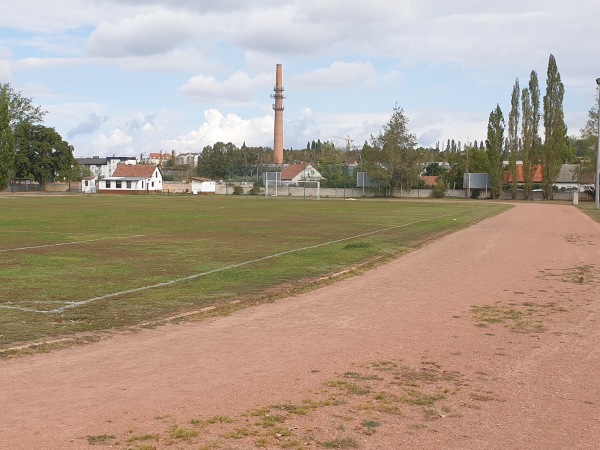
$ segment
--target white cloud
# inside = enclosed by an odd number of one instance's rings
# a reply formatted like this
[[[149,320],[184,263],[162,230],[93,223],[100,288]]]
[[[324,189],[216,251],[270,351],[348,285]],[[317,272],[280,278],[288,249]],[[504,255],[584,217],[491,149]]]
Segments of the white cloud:
[[[120,20],[116,25],[104,21],[94,30],[85,46],[86,51],[93,56],[119,57],[137,55],[143,55],[147,56],[167,53],[175,49],[189,38],[197,34],[197,26],[192,15],[161,9],[133,17]]]
[[[111,154],[115,152],[118,154],[131,154],[132,150],[131,144],[133,143],[133,138],[120,129],[115,129],[107,135],[103,133],[99,134],[91,143],[94,151],[98,151],[102,154]]]
[[[370,62],[357,61],[349,63],[337,61],[332,63],[329,67],[317,69],[299,76],[295,79],[300,86],[312,89],[321,89],[342,88],[357,83],[361,83],[365,86],[373,86],[378,79],[388,82],[398,77],[397,72],[392,72],[384,74],[378,73]]]
[[[227,79],[221,82],[217,81],[213,76],[199,75],[191,78],[187,83],[180,87],[179,92],[184,95],[196,101],[203,101],[221,104],[236,104],[247,103],[251,101],[256,92],[261,91],[267,91],[269,86],[273,81],[274,76],[263,73],[253,78],[244,72],[238,71]]]
[[[244,119],[235,114],[224,115],[216,109],[209,109],[204,112],[205,121],[195,130],[172,140],[164,140],[162,144],[164,148],[173,148],[179,151],[200,151],[206,146],[220,141],[227,142],[240,146],[245,142],[253,146],[272,146],[273,138],[273,116],[268,116]]]

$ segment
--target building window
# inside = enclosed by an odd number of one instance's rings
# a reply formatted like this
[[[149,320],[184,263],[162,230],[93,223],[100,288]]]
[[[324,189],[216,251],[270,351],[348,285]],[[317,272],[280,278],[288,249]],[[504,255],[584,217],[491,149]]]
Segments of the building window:
[[[107,179],[106,183],[106,187],[107,189],[111,188],[111,181],[108,181]]]
[[[116,181],[116,188],[119,189],[122,187],[122,182],[120,181]]]
[[[144,181],[141,181],[141,189],[144,189]]]
[[[154,181],[152,181],[151,186],[153,189],[154,187]]]
[[[126,184],[127,189],[131,189],[132,187],[132,183],[131,181],[127,181]]]
[[[89,187],[89,181],[86,180],[84,183],[86,183],[83,185],[87,187],[88,185]]]

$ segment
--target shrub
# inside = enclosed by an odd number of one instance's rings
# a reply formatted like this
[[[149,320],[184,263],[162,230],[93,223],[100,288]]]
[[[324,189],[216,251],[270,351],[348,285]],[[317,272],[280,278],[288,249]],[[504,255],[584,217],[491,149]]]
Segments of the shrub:
[[[233,195],[243,195],[243,187],[239,185],[235,185],[233,188]]]
[[[442,177],[438,177],[437,183],[436,184],[432,189],[432,197],[437,198],[441,198],[445,197],[447,188],[446,184]]]

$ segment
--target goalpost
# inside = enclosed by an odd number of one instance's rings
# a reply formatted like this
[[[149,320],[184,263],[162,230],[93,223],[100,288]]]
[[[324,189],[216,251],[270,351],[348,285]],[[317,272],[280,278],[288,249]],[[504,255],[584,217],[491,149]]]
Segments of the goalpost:
[[[291,196],[298,197],[312,197],[318,200],[320,199],[320,181],[308,181],[304,180],[300,181],[284,181],[277,179],[267,179],[265,182],[265,197]]]

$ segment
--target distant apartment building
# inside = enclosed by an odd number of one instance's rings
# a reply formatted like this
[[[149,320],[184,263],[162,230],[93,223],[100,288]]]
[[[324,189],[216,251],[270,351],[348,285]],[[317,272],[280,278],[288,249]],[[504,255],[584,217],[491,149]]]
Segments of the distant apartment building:
[[[164,166],[167,162],[170,162],[173,158],[171,153],[165,153],[159,152],[161,153],[150,153],[149,155],[149,159],[150,163],[156,165],[160,166]]]
[[[201,154],[199,153],[186,152],[188,153],[181,153],[175,156],[175,164],[180,165],[186,165],[192,168],[196,167],[198,164],[198,160]]]
[[[136,165],[137,161],[136,157],[128,156],[123,156],[119,157],[115,156],[109,157],[105,157],[93,156],[92,158],[88,157],[76,158],[77,162],[82,166],[89,168],[91,173],[95,180],[111,177],[119,164]]]

